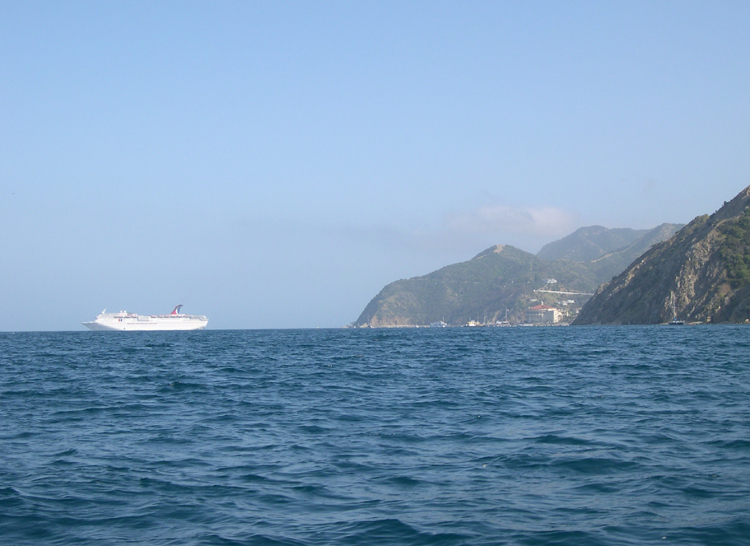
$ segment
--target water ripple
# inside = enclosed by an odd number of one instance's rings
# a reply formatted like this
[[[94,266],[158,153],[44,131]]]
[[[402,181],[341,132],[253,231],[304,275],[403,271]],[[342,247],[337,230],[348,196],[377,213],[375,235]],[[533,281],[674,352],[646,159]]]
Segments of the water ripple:
[[[93,332],[0,334],[0,537],[8,544],[196,544],[533,545],[750,544],[750,367],[746,326],[671,328],[652,327],[398,330],[216,331],[119,335]]]

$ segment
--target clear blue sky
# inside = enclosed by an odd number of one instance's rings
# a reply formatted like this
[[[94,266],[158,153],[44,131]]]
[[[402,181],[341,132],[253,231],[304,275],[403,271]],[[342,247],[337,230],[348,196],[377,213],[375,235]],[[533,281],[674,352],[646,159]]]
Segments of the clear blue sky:
[[[169,312],[179,302],[187,313],[208,314],[211,328],[334,327],[350,323],[385,284],[470,258],[495,243],[512,244],[530,252],[585,225],[643,228],[713,212],[750,182],[750,2],[562,2],[382,1],[68,2],[0,1],[0,330],[78,330],[104,308],[145,313]]]

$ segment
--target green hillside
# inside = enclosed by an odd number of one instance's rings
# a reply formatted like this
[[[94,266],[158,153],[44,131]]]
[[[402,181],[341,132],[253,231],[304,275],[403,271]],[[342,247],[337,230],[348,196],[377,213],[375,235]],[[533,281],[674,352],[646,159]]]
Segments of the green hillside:
[[[370,302],[355,322],[354,326],[407,326],[424,325],[443,320],[449,324],[458,325],[473,320],[485,323],[507,318],[512,322],[522,322],[527,308],[538,303],[556,304],[568,311],[577,310],[590,296],[599,285],[621,271],[637,254],[644,245],[650,245],[651,241],[671,235],[678,226],[666,225],[652,230],[644,230],[635,241],[631,235],[636,230],[621,230],[609,239],[611,243],[598,245],[599,250],[594,261],[578,261],[570,259],[546,260],[508,245],[498,245],[486,250],[468,261],[448,266],[426,275],[397,281],[389,284]],[[569,240],[555,251],[565,257],[586,255],[586,238],[579,238],[578,246]],[[626,247],[612,247],[625,241]]]
[[[617,250],[628,247],[646,235],[649,230],[636,230],[627,228],[609,229],[602,226],[591,226],[580,228],[570,235],[546,245],[538,252],[537,257],[550,261],[565,259],[573,261],[590,261],[595,260]]]

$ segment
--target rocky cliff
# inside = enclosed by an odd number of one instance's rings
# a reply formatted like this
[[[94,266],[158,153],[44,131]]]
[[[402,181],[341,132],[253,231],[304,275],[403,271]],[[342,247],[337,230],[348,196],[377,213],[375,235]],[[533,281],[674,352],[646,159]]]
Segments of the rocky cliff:
[[[583,308],[574,324],[655,324],[667,322],[673,318],[672,295],[678,319],[694,322],[744,322],[750,318],[750,186],[711,216],[699,216],[668,240],[655,245],[610,282],[601,286]]]

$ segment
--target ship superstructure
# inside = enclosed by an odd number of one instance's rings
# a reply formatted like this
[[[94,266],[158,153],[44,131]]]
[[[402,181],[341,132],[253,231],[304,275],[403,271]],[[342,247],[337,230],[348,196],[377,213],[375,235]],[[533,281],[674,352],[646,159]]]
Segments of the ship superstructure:
[[[164,315],[140,315],[123,311],[116,313],[107,313],[105,308],[93,321],[81,323],[91,330],[106,331],[156,331],[179,330],[197,330],[206,328],[208,318],[203,315],[187,315],[179,312],[183,306],[178,304],[170,314]]]

